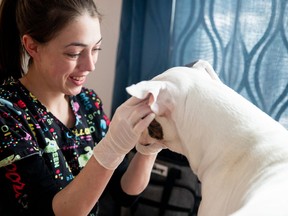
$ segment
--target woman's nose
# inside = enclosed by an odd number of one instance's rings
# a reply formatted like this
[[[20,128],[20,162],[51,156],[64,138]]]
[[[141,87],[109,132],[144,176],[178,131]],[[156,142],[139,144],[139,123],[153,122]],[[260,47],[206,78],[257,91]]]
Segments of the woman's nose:
[[[84,57],[80,63],[79,68],[80,70],[85,71],[89,71],[91,72],[95,70],[95,66],[97,59],[95,56],[91,55],[88,55]]]

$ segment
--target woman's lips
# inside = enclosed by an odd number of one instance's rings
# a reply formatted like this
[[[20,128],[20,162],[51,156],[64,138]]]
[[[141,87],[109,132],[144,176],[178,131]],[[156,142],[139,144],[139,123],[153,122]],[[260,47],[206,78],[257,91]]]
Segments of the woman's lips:
[[[86,78],[85,76],[71,76],[70,78],[73,83],[78,86],[84,85],[82,84],[85,82]]]

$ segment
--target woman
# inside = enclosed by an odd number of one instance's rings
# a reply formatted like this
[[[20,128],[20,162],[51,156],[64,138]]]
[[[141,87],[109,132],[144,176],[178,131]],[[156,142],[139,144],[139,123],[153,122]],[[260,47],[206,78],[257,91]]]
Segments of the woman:
[[[115,113],[108,130],[109,121],[102,109],[102,102],[94,91],[83,87],[87,76],[94,70],[101,44],[100,17],[93,0],[2,0],[0,10],[0,73],[2,85],[0,91],[0,203],[2,210],[1,215],[97,215],[99,208],[97,204],[104,189],[109,190],[115,199],[124,205],[131,205],[148,184],[152,167],[159,149],[154,147],[150,152],[149,146],[141,146],[145,154],[137,153],[127,168],[124,162],[119,166],[125,156],[136,144],[141,134],[148,126],[154,117],[148,105],[148,101],[131,98],[121,105]],[[29,58],[26,72],[24,61],[25,53]]]

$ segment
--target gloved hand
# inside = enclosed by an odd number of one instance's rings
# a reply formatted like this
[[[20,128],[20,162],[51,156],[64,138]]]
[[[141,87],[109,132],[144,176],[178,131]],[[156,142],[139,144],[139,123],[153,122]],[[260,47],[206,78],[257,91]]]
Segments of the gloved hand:
[[[160,123],[155,118],[150,124],[147,129],[143,132],[139,141],[140,142],[136,144],[136,150],[142,154],[145,155],[153,155],[158,153],[163,149],[168,148],[163,144],[162,143],[164,139],[163,129]]]
[[[151,155],[158,154],[162,149],[166,149],[167,148],[166,146],[162,144],[157,142],[158,143],[153,143],[145,145],[138,143],[136,145],[136,150],[140,153],[144,155]]]
[[[127,153],[133,148],[134,148],[139,139],[142,132],[148,127],[151,122],[155,117],[155,115],[151,110],[147,99],[142,100],[134,97],[132,97],[118,107],[113,117],[106,135],[93,149],[93,154],[96,159],[101,165],[107,169],[113,170],[117,168],[124,158]]]

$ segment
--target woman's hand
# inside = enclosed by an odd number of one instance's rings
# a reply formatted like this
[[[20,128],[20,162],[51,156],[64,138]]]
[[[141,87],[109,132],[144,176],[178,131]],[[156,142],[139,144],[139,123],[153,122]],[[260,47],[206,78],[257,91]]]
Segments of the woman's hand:
[[[154,155],[158,154],[161,150],[166,149],[168,148],[164,145],[158,142],[159,143],[153,143],[144,145],[144,144],[137,143],[136,146],[136,150],[140,153],[144,155]]]
[[[114,170],[121,162],[127,153],[133,148],[134,148],[140,137],[143,131],[148,127],[151,122],[155,117],[155,115],[151,110],[148,104],[148,99],[141,100],[134,97],[132,97],[118,107],[113,117],[108,131],[106,135],[94,148],[94,156],[101,165],[107,169]]]

